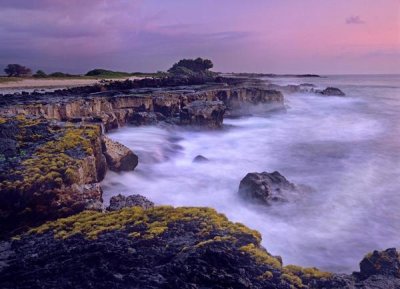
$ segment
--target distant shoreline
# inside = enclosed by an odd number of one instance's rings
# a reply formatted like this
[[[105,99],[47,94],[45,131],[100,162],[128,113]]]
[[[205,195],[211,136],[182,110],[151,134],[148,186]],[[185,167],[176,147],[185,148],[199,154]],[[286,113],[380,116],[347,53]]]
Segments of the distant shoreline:
[[[99,84],[102,81],[110,81],[114,80],[123,81],[128,79],[132,80],[139,79],[143,79],[143,77],[129,76],[130,77],[112,78],[61,78],[63,79],[51,78],[38,79],[32,78],[12,78],[8,81],[7,79],[2,78],[0,82],[0,90],[27,89],[43,89],[66,88],[91,85]]]

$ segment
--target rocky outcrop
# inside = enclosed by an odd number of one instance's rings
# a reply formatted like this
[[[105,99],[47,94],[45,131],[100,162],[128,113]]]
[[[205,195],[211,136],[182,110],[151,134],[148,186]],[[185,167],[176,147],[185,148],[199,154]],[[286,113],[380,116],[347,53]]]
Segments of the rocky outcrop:
[[[287,201],[291,193],[297,189],[295,185],[291,183],[283,176],[278,172],[276,171],[272,173],[265,172],[259,173],[248,173],[241,181],[239,187],[239,195],[244,198],[252,200],[262,204],[271,204],[271,202],[282,201]]]
[[[367,278],[372,275],[380,275],[389,276],[393,277],[400,278],[400,254],[395,248],[391,248],[384,251],[378,252],[380,251],[375,251],[365,256],[365,258],[361,261],[360,266],[360,278]]]
[[[133,113],[132,119],[131,117],[130,123],[138,126],[145,125],[154,125],[161,121],[165,121],[167,119],[166,118],[163,114],[159,113],[149,112],[138,112],[134,114]]]
[[[149,200],[145,197],[141,195],[132,195],[126,196],[119,194],[115,196],[113,196],[110,200],[110,204],[107,208],[108,211],[116,211],[120,210],[124,208],[135,207],[135,206],[140,207],[144,209],[148,209],[154,207],[154,203]]]
[[[93,91],[83,88],[44,94],[33,94],[28,97],[10,96],[3,97],[9,101],[4,103],[0,102],[0,115],[15,115],[20,114],[41,117],[51,120],[92,123],[101,123],[105,131],[112,130],[129,123],[138,125],[149,124],[154,124],[160,121],[166,121],[183,124],[220,126],[224,114],[213,117],[213,123],[200,121],[194,115],[188,115],[188,110],[198,108],[199,104],[209,107],[215,101],[222,101],[228,110],[239,111],[244,107],[262,104],[268,105],[276,109],[284,109],[283,96],[279,91],[267,89],[261,81],[257,81],[239,80],[229,85],[230,79],[224,79],[229,83],[214,83],[205,85],[152,88],[134,88],[129,91],[123,90],[124,83],[118,85],[114,83],[116,90],[108,90],[114,86],[107,86],[107,90]],[[223,113],[220,107],[218,112]]]
[[[0,224],[0,238],[17,232],[24,231],[29,226],[40,224],[45,221],[74,214],[86,209],[97,210],[102,210],[102,191],[99,182],[103,180],[108,167],[114,171],[132,170],[138,165],[138,157],[126,147],[103,136],[100,125],[76,123],[78,124],[54,122],[43,118],[20,115],[14,117],[0,118],[0,143],[2,147],[0,151]]]
[[[100,127],[95,125],[77,125],[57,123],[40,118],[19,116],[5,119],[0,123],[0,139],[4,142],[14,143],[13,150],[8,150],[7,154],[0,155],[0,224],[0,237],[9,234],[13,231],[24,230],[25,226],[34,225],[47,220],[76,213],[86,209],[101,209],[102,197],[102,190],[98,183],[103,179],[106,169],[105,158],[103,154],[100,138],[101,132]]]
[[[193,125],[204,126],[210,128],[218,128],[222,126],[223,118],[226,108],[222,101],[199,101],[199,100],[190,103],[183,108],[180,113],[180,124]]]
[[[334,87],[327,87],[327,88],[321,91],[318,91],[318,93],[326,96],[345,96],[345,93],[339,89]]]
[[[238,223],[232,223],[224,216],[209,208],[185,208],[157,207],[145,209],[137,206],[105,213],[88,211],[63,219],[47,223],[9,241],[0,242],[0,287],[5,289],[32,288],[141,288],[242,288],[261,289],[265,288],[278,289],[374,289],[378,288],[393,289],[399,288],[400,280],[398,276],[398,252],[394,249],[389,249],[383,252],[375,252],[365,256],[375,269],[371,270],[364,267],[365,259],[361,262],[361,271],[350,275],[323,272],[315,268],[305,268],[293,265],[283,266],[281,257],[272,255],[260,245],[261,237],[259,233]]]
[[[104,148],[103,152],[105,156],[108,166],[110,170],[118,172],[123,171],[133,171],[138,164],[138,156],[133,153],[130,149],[123,145],[117,142],[112,140],[105,136],[102,136],[102,140]]]
[[[41,94],[37,92],[3,96],[0,102],[0,221],[7,225],[0,227],[0,238],[4,234],[10,234],[12,230],[21,231],[25,230],[26,226],[38,224],[47,220],[76,213],[85,209],[99,209],[102,198],[101,189],[97,185],[104,177],[108,168],[115,171],[132,170],[137,166],[138,160],[136,155],[124,146],[101,136],[106,132],[129,123],[139,125],[156,123],[160,121],[175,124],[202,126],[214,129],[222,126],[224,114],[227,109],[234,110],[240,107],[239,103],[254,105],[258,103],[275,103],[283,106],[283,97],[281,93],[266,89],[261,82],[238,79],[233,80],[221,78],[214,83],[206,84],[192,80],[145,80],[138,82],[127,81],[120,83],[114,82],[99,86],[74,88]]]
[[[360,289],[358,288],[367,289],[395,289],[400,288],[400,280],[399,253],[395,248],[391,248],[384,251],[375,251],[366,255],[360,263],[360,272],[355,272],[351,275],[337,275],[323,282],[316,283],[318,286],[314,288],[327,289]]]
[[[260,234],[240,224],[229,222],[226,217],[209,208],[184,208],[158,207],[146,209],[133,207],[107,213],[85,212],[41,226],[21,236],[19,240],[12,241],[11,246],[4,245],[3,264],[8,264],[0,269],[0,287],[5,289],[32,288],[51,288],[56,284],[56,288],[221,288],[306,288],[312,280],[327,281],[332,275],[315,269],[283,267],[280,258],[271,255],[260,244]]]

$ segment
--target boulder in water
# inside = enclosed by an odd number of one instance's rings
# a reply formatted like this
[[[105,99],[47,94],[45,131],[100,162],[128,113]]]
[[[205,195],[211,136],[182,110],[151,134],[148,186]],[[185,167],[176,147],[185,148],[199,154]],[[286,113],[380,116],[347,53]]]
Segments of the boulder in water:
[[[345,93],[339,89],[334,87],[327,87],[325,90],[319,91],[320,94],[328,96],[345,96]]]
[[[285,194],[290,193],[296,190],[296,186],[290,182],[282,175],[276,171],[272,173],[265,172],[259,173],[249,173],[244,177],[240,183],[239,188],[239,193],[242,197],[258,201],[264,204],[269,204],[273,201],[287,201],[289,197]]]
[[[209,162],[209,159],[201,155],[197,155],[193,160],[194,163],[200,163]]]

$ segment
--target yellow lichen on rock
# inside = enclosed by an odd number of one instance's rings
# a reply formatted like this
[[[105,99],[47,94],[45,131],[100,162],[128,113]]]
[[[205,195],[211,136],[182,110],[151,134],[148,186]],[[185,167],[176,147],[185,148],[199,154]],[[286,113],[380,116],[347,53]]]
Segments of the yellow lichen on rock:
[[[246,253],[253,257],[258,263],[266,264],[274,268],[278,269],[282,268],[282,265],[280,261],[266,252],[266,251],[259,248],[252,243],[250,243],[242,247],[239,249]]]
[[[325,278],[329,278],[333,275],[331,273],[318,270],[318,269],[313,267],[309,268],[304,268],[299,266],[293,265],[288,265],[283,268],[283,272],[291,273],[296,275],[302,278],[306,278],[313,279],[318,278],[316,279]]]
[[[4,182],[0,184],[1,190],[12,190],[25,191],[34,189],[37,190],[45,190],[51,188],[59,188],[64,184],[68,185],[79,182],[78,170],[82,165],[82,160],[68,155],[67,150],[73,150],[82,151],[83,155],[89,156],[93,155],[93,146],[98,139],[101,133],[100,128],[94,125],[79,126],[81,127],[69,126],[68,127],[52,129],[50,125],[48,130],[52,130],[53,140],[48,140],[44,139],[44,143],[36,148],[33,154],[23,159],[20,164],[20,167],[10,171],[9,174],[16,176],[17,181],[11,184]],[[29,140],[27,140],[28,128],[34,126],[38,125],[45,121],[41,119],[32,119],[28,118],[23,115],[19,115],[12,119],[17,121],[21,130],[18,138],[20,147],[24,147],[27,141],[34,142],[41,139],[43,137],[39,135],[29,135]]]
[[[261,274],[258,278],[258,279],[271,280],[273,277],[273,273],[269,271],[264,272],[262,275]]]
[[[287,273],[285,273],[281,275],[281,278],[291,284],[291,287],[296,288],[304,288],[302,281],[299,277],[293,274]]]
[[[178,222],[197,222],[199,225],[197,235],[204,237],[213,232],[219,232],[224,235],[214,237],[213,241],[221,241],[230,239],[225,234],[232,234],[231,238],[236,234],[245,234],[253,236],[256,243],[260,234],[255,234],[254,231],[240,224],[230,222],[224,215],[217,213],[214,209],[191,207],[176,208],[165,206],[161,206],[148,209],[143,209],[139,207],[135,207],[125,208],[119,211],[104,213],[93,211],[86,211],[76,215],[47,223],[30,231],[31,234],[40,234],[49,231],[53,231],[56,238],[67,238],[77,234],[81,234],[90,239],[97,238],[99,234],[108,231],[125,229],[129,225],[131,232],[128,233],[132,236],[139,237],[134,228],[136,226],[145,226],[146,229],[140,234],[145,238],[154,238],[168,231],[169,227],[174,225]]]

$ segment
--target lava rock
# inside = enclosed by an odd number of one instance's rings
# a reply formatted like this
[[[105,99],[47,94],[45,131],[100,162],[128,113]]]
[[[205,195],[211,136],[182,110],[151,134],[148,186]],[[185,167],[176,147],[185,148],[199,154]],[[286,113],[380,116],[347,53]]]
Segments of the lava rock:
[[[400,278],[400,255],[398,251],[394,248],[390,248],[386,250],[379,252],[380,251],[375,251],[367,255],[360,263],[360,274],[365,277],[373,275],[381,275],[392,276]]]
[[[287,196],[284,196],[286,192],[296,191],[296,187],[293,183],[289,182],[283,175],[276,171],[272,173],[265,172],[259,173],[249,173],[244,177],[240,183],[239,188],[239,195],[247,199],[258,201],[264,204],[270,204],[271,201],[287,201]]]
[[[194,163],[200,163],[209,162],[209,159],[201,155],[197,155],[193,160]]]
[[[345,93],[339,89],[334,87],[327,87],[326,89],[319,92],[320,94],[328,96],[345,96]]]
[[[133,171],[138,164],[138,156],[133,153],[130,149],[123,145],[117,142],[113,141],[104,135],[102,138],[104,147],[104,154],[106,158],[108,166],[109,166],[110,170],[118,172],[123,171]]]
[[[14,157],[17,155],[17,141],[12,139],[4,138],[0,138],[0,156],[3,155],[4,155],[5,158],[9,158]]]
[[[166,288],[198,289],[202,288],[263,289],[307,289],[399,289],[400,279],[391,274],[398,270],[397,253],[391,249],[376,254],[377,260],[388,257],[393,261],[384,264],[385,271],[364,270],[365,279],[359,279],[359,273],[338,275],[320,271],[315,268],[304,268],[297,266],[282,266],[281,259],[268,253],[261,245],[261,235],[239,223],[232,223],[224,216],[209,208],[176,208],[163,206],[149,209],[134,208],[104,213],[100,212],[87,211],[71,217],[50,222],[12,240],[0,243],[0,289],[44,288],[107,289],[145,288],[149,289]]]
[[[0,273],[0,288],[8,289],[31,288],[94,288],[98,289],[115,288],[121,289],[132,288],[180,288],[184,289],[205,288],[254,288],[289,289],[292,281],[281,278],[282,265],[277,258],[271,255],[261,247],[259,234],[239,224],[231,223],[223,216],[211,209],[203,208],[184,208],[157,207],[148,210],[132,209],[106,213],[88,212],[69,218],[69,226],[60,234],[66,234],[62,239],[54,236],[56,230],[44,228],[40,233],[31,232],[14,241],[10,247],[4,247],[11,254],[5,255],[4,261],[6,265]],[[89,238],[82,232],[71,232],[71,228],[82,228],[82,226],[92,233],[102,231]],[[266,261],[257,263],[255,252],[262,256]],[[259,278],[266,271],[271,272],[269,276],[276,278]],[[119,222],[132,218],[124,227]],[[66,223],[59,223],[63,228]]]
[[[133,195],[125,196],[120,194],[116,196],[113,196],[110,200],[110,204],[107,208],[108,211],[116,211],[122,209],[122,208],[131,207],[137,206],[146,209],[153,207],[154,207],[154,203],[149,200],[145,197],[141,195],[135,194],[137,195]]]

